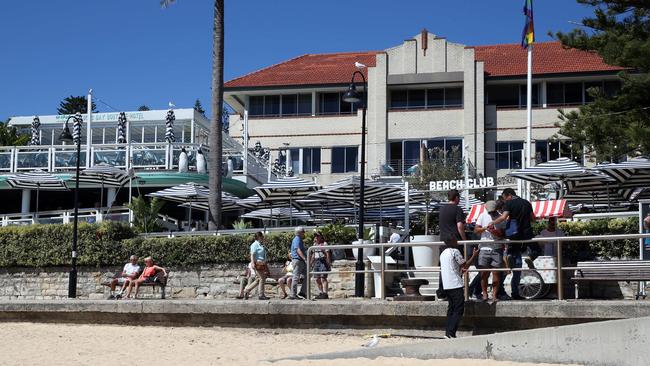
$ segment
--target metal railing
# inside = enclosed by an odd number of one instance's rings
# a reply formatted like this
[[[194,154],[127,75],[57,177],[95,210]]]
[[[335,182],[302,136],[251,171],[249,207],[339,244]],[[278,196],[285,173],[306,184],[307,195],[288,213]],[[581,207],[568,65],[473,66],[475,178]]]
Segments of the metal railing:
[[[0,215],[0,226],[4,227],[9,226],[16,226],[36,224],[66,224],[71,223],[74,217],[73,210],[57,210],[53,211],[42,211],[38,213],[17,213]],[[129,222],[129,211],[127,207],[121,206],[115,206],[111,208],[97,208],[79,209],[79,220],[87,222],[118,221],[125,222]]]
[[[391,269],[386,269],[385,253],[387,248],[420,247],[434,248],[446,245],[441,241],[430,242],[381,243],[375,244],[358,244],[328,245],[324,247],[311,246],[307,249],[306,260],[307,271],[306,276],[306,287],[307,297],[311,299],[311,278],[313,274],[373,273],[380,273],[380,281],[381,299],[385,298],[385,273],[424,272],[440,272],[440,267],[427,267],[423,270],[415,268]],[[650,238],[650,234],[615,234],[613,235],[581,236],[549,237],[526,240],[473,240],[459,241],[458,246],[464,247],[464,256],[467,261],[470,246],[480,244],[512,244],[543,243],[556,242],[556,267],[539,269],[546,271],[556,271],[557,281],[557,294],[558,300],[564,300],[562,271],[585,269],[591,269],[591,267],[563,266],[562,262],[563,256],[563,245],[569,242],[573,244],[580,243],[584,244],[590,241],[599,240],[611,241],[629,239],[641,239]],[[314,249],[332,249],[379,249],[381,258],[380,269],[361,270],[325,271],[316,272],[311,270],[310,256]],[[505,268],[469,269],[465,272],[494,272],[531,271],[529,268]],[[469,284],[468,277],[464,273],[464,289],[466,300],[469,296]],[[617,261],[611,261],[614,266]]]

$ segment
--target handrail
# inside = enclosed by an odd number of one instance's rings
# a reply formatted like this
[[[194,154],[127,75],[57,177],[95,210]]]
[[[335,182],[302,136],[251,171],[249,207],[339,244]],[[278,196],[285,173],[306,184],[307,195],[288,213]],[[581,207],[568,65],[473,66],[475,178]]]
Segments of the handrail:
[[[467,258],[468,250],[468,245],[477,244],[488,244],[541,243],[556,242],[556,267],[540,269],[546,271],[555,270],[557,276],[558,300],[564,300],[562,272],[569,270],[587,269],[590,267],[563,267],[562,262],[562,247],[565,242],[586,242],[596,240],[604,240],[641,239],[650,238],[650,233],[645,234],[619,234],[583,236],[546,237],[527,240],[470,240],[458,241],[458,245],[464,247],[465,258]],[[385,248],[390,247],[438,247],[446,245],[441,241],[432,241],[430,242],[413,242],[366,244],[343,244],[327,245],[325,249],[380,249],[381,264],[379,270],[373,269],[367,270],[339,271],[335,273],[380,273],[381,298],[385,299],[385,273],[418,272],[439,272],[441,267],[429,267],[425,270],[411,269],[402,269],[390,270],[385,268]],[[322,246],[313,245],[307,249],[306,258],[306,276],[307,298],[311,298],[311,275],[316,274],[330,274],[335,272],[331,271],[311,272],[310,254],[317,248],[322,250]],[[520,271],[527,271],[529,268],[512,268],[480,269],[476,268],[465,272]],[[464,281],[465,298],[468,298],[468,281]]]

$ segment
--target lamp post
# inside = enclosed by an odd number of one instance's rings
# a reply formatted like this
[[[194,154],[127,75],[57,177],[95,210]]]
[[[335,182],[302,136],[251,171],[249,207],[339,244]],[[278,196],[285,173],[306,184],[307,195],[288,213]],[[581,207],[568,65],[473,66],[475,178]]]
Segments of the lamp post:
[[[358,234],[359,243],[362,243],[364,234],[364,210],[365,176],[365,146],[366,124],[367,94],[368,94],[367,82],[363,73],[357,70],[352,75],[352,79],[348,90],[342,97],[343,101],[350,103],[358,103],[362,110],[361,148],[360,167],[359,213]],[[364,273],[355,273],[355,297],[364,297]],[[363,271],[365,267],[363,261],[363,248],[358,248],[356,267],[356,271]],[[360,75],[363,81],[364,89],[363,97],[357,90],[354,81],[356,75]]]
[[[78,111],[74,116],[70,116],[65,122],[62,132],[59,137],[60,141],[69,143],[73,141],[76,145],[76,171],[75,182],[74,205],[73,237],[71,259],[71,263],[72,267],[69,275],[68,298],[76,298],[77,278],[77,262],[78,226],[78,202],[80,165],[81,145],[81,125],[83,120],[81,115]],[[73,120],[73,135],[70,134],[69,125],[70,118]]]

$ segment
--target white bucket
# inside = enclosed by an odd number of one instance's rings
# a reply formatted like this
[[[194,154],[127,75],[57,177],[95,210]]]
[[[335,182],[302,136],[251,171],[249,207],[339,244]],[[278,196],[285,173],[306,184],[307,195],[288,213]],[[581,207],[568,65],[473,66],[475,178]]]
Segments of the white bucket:
[[[377,253],[377,249],[375,248],[363,248],[363,256],[365,260],[370,254],[370,256],[378,254]],[[354,248],[352,249],[355,260],[357,259],[358,253],[358,249],[360,248]],[[370,240],[364,240],[363,239],[362,244],[374,244],[374,241]],[[358,245],[360,241],[355,241],[351,243],[354,245]]]
[[[412,246],[413,255],[413,259],[415,267],[432,267],[437,266],[439,259],[439,246],[432,247],[416,246]],[[419,242],[432,242],[439,241],[439,236],[431,235],[415,235],[411,241],[412,243]]]

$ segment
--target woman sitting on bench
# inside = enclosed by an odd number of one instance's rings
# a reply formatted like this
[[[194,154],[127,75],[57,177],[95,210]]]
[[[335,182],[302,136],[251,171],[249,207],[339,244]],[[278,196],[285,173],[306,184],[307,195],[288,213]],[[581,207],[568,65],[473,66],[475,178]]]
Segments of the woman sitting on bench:
[[[135,291],[134,298],[137,298],[139,288],[141,284],[151,284],[155,283],[156,279],[156,274],[158,271],[162,271],[165,278],[167,275],[165,269],[154,264],[152,257],[148,257],[144,259],[145,267],[142,273],[139,278],[130,282],[127,293],[126,298],[129,298],[133,287],[135,284]]]

